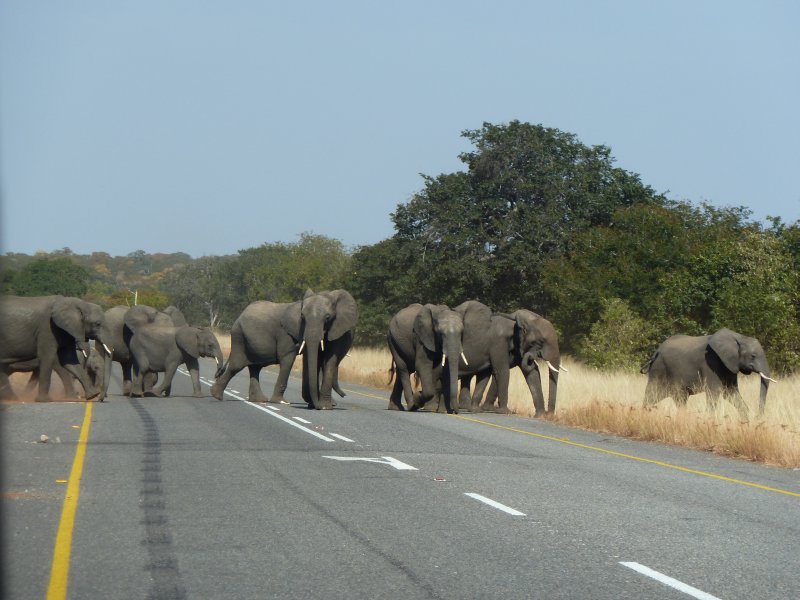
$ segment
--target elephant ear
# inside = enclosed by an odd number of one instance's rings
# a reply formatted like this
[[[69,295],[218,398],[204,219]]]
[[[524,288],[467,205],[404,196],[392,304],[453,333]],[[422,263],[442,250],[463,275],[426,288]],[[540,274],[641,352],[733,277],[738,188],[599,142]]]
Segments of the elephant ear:
[[[463,343],[466,346],[471,338],[483,339],[491,324],[492,311],[489,307],[480,302],[473,300],[469,300],[452,309],[461,316],[464,324]]]
[[[332,302],[334,306],[334,317],[328,328],[328,339],[333,340],[337,339],[355,327],[358,319],[358,310],[356,302],[350,293],[343,289],[339,289],[328,292],[323,292]]]
[[[729,371],[733,373],[738,373],[739,369],[739,335],[731,330],[724,328],[711,335],[708,342],[708,346],[714,351]]]
[[[54,302],[51,312],[51,319],[54,324],[79,342],[85,341],[84,317],[78,299],[67,297],[61,297]]]
[[[200,329],[190,326],[183,326],[176,329],[175,338],[177,344],[181,351],[195,358],[199,357],[199,345]]]
[[[302,322],[301,315],[302,301],[298,301],[288,305],[281,316],[280,322],[281,326],[292,339],[298,342],[302,339],[302,332],[301,328]]]
[[[437,348],[436,337],[434,332],[433,313],[439,307],[429,304],[425,304],[416,317],[414,322],[413,331],[425,348],[431,352],[437,352]]]
[[[124,320],[125,326],[133,332],[142,325],[152,323],[156,320],[159,314],[158,310],[152,307],[144,305],[137,305],[132,307],[126,312]]]

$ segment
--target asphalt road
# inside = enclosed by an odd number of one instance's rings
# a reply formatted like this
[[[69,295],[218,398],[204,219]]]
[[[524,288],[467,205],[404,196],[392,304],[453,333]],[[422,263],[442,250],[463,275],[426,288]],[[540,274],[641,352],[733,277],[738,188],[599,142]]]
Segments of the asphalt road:
[[[800,599],[800,471],[771,468],[682,449],[635,442],[561,427],[548,422],[496,415],[387,412],[387,392],[345,384],[348,394],[334,411],[309,411],[300,400],[299,381],[292,378],[286,397],[298,401],[288,406],[252,405],[233,397],[247,391],[246,370],[230,383],[228,401],[192,397],[189,377],[176,375],[172,397],[131,399],[119,396],[93,405],[74,525],[70,526],[68,597],[75,599],[186,599],[523,598]],[[53,556],[59,526],[87,408],[84,403],[2,404],[2,489],[4,598],[46,598],[52,571],[65,576]],[[269,394],[275,373],[263,372],[262,385]],[[202,370],[210,378],[214,366],[208,362]]]

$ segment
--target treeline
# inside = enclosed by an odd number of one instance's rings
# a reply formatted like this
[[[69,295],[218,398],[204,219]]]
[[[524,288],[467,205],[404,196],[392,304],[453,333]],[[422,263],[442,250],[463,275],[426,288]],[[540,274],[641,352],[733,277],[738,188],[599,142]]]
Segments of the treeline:
[[[85,258],[63,253],[35,259],[21,266],[4,259],[3,289],[20,293],[33,267],[64,260],[88,273],[84,295],[102,305],[130,302],[131,290],[137,290],[155,306],[176,303],[191,321],[227,328],[248,303],[259,298],[283,302],[300,298],[304,291],[344,287],[351,291],[361,307],[356,343],[383,345],[390,316],[413,301],[455,304],[474,297],[502,312],[526,307],[548,317],[559,329],[563,349],[598,367],[637,367],[663,338],[674,333],[701,334],[724,326],[761,339],[775,371],[788,371],[800,367],[800,223],[786,224],[776,217],[768,227],[753,221],[748,210],[670,201],[641,181],[639,176],[615,166],[609,147],[583,145],[573,134],[517,121],[463,132],[474,148],[460,156],[466,170],[424,177],[422,189],[391,214],[395,235],[376,244],[352,249],[323,235],[303,234],[295,244],[273,243],[238,251],[238,255],[192,259],[185,255],[146,255],[140,251],[117,262],[113,259],[87,264]],[[132,260],[129,272],[118,268]],[[68,269],[63,262],[51,272]],[[68,281],[82,280],[73,272]]]

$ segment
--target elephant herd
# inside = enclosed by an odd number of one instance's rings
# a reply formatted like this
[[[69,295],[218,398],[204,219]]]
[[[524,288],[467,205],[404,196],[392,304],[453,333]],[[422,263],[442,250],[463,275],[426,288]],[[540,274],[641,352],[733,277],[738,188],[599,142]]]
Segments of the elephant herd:
[[[97,398],[100,402],[106,397],[110,381],[112,361],[120,362],[123,374],[123,394],[169,395],[171,383],[179,365],[185,364],[191,375],[195,396],[201,396],[198,357],[214,357],[221,368],[224,356],[217,340],[211,330],[190,326],[177,308],[171,307],[164,312],[144,305],[114,307],[104,312],[98,305],[75,298],[59,296],[25,297],[5,296],[0,299],[0,399],[14,398],[8,375],[14,372],[31,371],[38,382],[37,401],[48,401],[51,378],[54,371],[61,376],[67,396],[72,394],[72,378],[81,384],[86,399]],[[164,380],[159,386],[155,386],[158,372],[164,372]],[[89,341],[94,339],[94,348],[90,347]]]
[[[11,372],[32,371],[31,386],[38,382],[37,401],[47,401],[53,371],[61,377],[68,396],[73,390],[73,379],[81,384],[85,398],[102,400],[107,396],[113,360],[122,365],[123,395],[169,395],[173,378],[181,363],[188,368],[195,396],[202,396],[199,378],[199,357],[215,358],[217,369],[211,395],[221,401],[228,383],[241,369],[249,368],[249,401],[283,403],[289,375],[297,356],[302,354],[302,397],[312,409],[329,409],[335,406],[332,391],[344,396],[338,382],[339,364],[352,347],[358,316],[357,303],[345,289],[314,293],[309,289],[301,300],[292,303],[254,302],[245,308],[231,328],[231,351],[226,363],[217,338],[209,329],[190,326],[177,307],[159,310],[144,305],[114,307],[104,312],[99,306],[76,298],[57,296],[30,297],[0,296],[0,400],[15,396],[8,379]],[[519,367],[527,383],[537,416],[555,412],[561,358],[556,330],[550,321],[524,308],[511,313],[496,313],[480,301],[470,300],[457,306],[412,304],[398,311],[390,321],[387,339],[392,359],[393,384],[388,409],[416,411],[433,401],[439,410],[454,413],[460,410],[508,412],[510,369]],[[763,413],[769,382],[773,381],[763,348],[757,340],[724,328],[709,336],[673,336],[664,341],[640,370],[649,376],[643,404],[648,407],[669,396],[679,405],[685,405],[689,395],[706,391],[708,405],[713,408],[720,396],[729,397],[744,419],[749,415],[737,387],[738,372],[761,375],[759,413]],[[262,367],[278,364],[280,372],[269,400],[261,390],[259,377]],[[546,364],[549,382],[546,407],[538,363]],[[412,385],[411,375],[415,374],[419,390]],[[158,373],[165,373],[161,384],[157,383]]]

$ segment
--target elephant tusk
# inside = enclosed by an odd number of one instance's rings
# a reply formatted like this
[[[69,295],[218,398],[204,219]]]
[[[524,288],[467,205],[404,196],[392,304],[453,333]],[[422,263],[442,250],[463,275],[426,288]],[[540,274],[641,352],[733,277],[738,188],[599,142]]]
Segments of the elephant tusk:
[[[466,365],[468,366],[469,364],[465,355],[463,351],[461,353],[461,357],[465,364]]]
[[[546,363],[549,369],[554,372],[557,373],[559,372],[559,369],[554,366],[550,361],[546,361]]]
[[[765,375],[764,374],[759,372],[760,377],[765,380],[775,383],[777,383],[778,382],[774,379]]]
[[[323,352],[325,351],[324,344],[324,339],[321,339],[320,341],[321,351]]]
[[[566,372],[570,372],[565,367],[561,366],[559,367],[561,371]]]
[[[305,341],[304,339],[301,343],[300,348],[299,346],[298,354],[302,354],[305,345]]]
[[[112,350],[104,343],[102,345],[106,352],[110,355],[112,354]]]
[[[84,357],[88,359],[88,355],[86,351],[82,349],[82,353]]]
[[[446,358],[446,354],[443,353],[442,361],[441,366],[443,367],[445,366]]]

